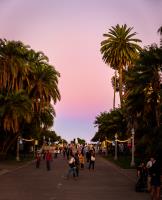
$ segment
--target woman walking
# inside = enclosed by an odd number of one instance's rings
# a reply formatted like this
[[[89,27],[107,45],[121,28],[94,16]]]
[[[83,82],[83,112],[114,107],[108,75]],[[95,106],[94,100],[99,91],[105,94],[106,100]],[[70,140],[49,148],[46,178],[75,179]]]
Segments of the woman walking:
[[[48,149],[45,155],[46,164],[47,170],[47,171],[51,170],[51,164],[52,156],[49,150]]]
[[[75,159],[73,154],[71,154],[68,161],[69,169],[68,168],[67,179],[68,179],[72,172],[73,175],[73,178],[77,177],[76,176],[76,172]]]
[[[89,170],[92,168],[94,171],[95,161],[95,152],[93,151],[91,151],[90,156],[91,154],[90,159],[89,166]]]

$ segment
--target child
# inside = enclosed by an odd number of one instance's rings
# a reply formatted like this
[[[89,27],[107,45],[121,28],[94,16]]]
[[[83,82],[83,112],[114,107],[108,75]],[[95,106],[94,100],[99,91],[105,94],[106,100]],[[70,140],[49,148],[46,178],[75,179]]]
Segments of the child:
[[[79,155],[80,166],[82,170],[83,168],[84,170],[84,156],[81,152]]]

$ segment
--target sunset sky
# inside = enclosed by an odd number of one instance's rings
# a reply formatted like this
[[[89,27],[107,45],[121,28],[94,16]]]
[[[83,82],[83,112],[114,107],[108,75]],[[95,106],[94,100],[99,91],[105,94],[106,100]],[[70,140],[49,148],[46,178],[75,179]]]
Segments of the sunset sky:
[[[55,105],[56,115],[55,122],[53,128],[57,134],[69,141],[77,137],[83,138],[89,141],[97,131],[93,123],[96,117],[101,112],[108,111],[112,108],[113,98],[113,92],[111,84],[111,79],[113,72],[102,60],[102,56],[100,52],[100,44],[103,39],[103,33],[106,33],[111,26],[126,24],[130,27],[134,27],[133,31],[138,33],[136,37],[142,40],[142,47],[154,43],[159,44],[160,37],[157,33],[158,28],[162,25],[162,0],[72,0],[0,0],[0,38],[11,40],[20,40],[25,44],[29,44],[35,51],[43,51],[48,57],[50,62],[61,74],[59,81],[59,87],[61,95],[61,101]],[[117,101],[116,106],[119,105]]]

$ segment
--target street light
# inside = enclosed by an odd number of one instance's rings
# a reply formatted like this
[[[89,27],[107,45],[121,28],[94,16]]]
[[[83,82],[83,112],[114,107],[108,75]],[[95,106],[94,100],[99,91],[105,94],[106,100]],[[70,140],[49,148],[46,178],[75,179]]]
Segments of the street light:
[[[45,145],[45,141],[46,137],[44,135],[43,137],[43,145]]]
[[[20,161],[20,157],[19,153],[20,149],[20,139],[21,139],[19,135],[17,139],[17,144],[16,157],[16,161]]]
[[[132,136],[131,140],[132,138],[132,154],[131,165],[132,167],[135,166],[134,157],[135,148],[134,143],[134,139],[135,131],[133,127],[131,131]]]
[[[114,160],[117,160],[118,159],[117,154],[117,140],[118,136],[119,135],[115,134],[115,155]]]
[[[48,145],[51,145],[51,138],[49,137],[48,141]]]

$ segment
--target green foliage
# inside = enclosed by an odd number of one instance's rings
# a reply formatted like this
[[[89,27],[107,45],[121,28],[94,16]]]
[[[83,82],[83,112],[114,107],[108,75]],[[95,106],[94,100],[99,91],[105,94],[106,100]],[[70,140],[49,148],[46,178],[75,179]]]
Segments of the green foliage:
[[[158,133],[161,126],[161,95],[160,76],[160,72],[162,64],[162,49],[158,48],[157,45],[152,45],[147,47],[142,51],[138,60],[135,64],[134,68],[130,69],[126,74],[126,86],[127,94],[125,100],[125,107],[127,119],[128,123],[135,125],[136,132],[135,136],[137,141],[136,149],[139,153],[142,148],[144,153],[148,154],[155,151],[156,151],[156,147],[159,146],[159,142],[160,142],[162,138]]]
[[[108,33],[102,35],[106,38],[106,39],[101,42],[101,47],[100,51],[101,51],[103,61],[107,64],[112,68],[118,71],[119,77],[119,81],[117,81],[117,82],[119,86],[119,93],[120,97],[121,107],[123,106],[123,92],[124,88],[123,73],[124,68],[125,70],[132,65],[132,64],[138,57],[139,52],[142,50],[140,46],[136,43],[138,43],[142,41],[133,37],[136,35],[136,32],[130,33],[133,29],[133,27],[129,27],[128,28],[126,24],[120,26],[118,23],[114,28],[113,26],[109,29]],[[115,87],[113,91],[117,91]]]
[[[123,139],[125,138],[127,134],[126,133],[126,121],[125,121],[122,109],[114,109],[116,110],[112,110],[109,112],[99,113],[101,114],[97,116],[95,121],[94,124],[98,127],[98,131],[92,139],[92,141],[101,141],[105,139],[106,138],[110,139],[114,139],[114,135],[117,133],[120,138]]]
[[[162,26],[160,27],[159,28],[157,32],[160,34],[161,39],[160,37],[160,48],[162,48]]]
[[[124,137],[124,133],[129,133],[133,126],[135,129],[135,136],[136,154],[142,156],[158,152],[162,153],[162,100],[161,102],[162,92],[161,73],[162,67],[162,47],[160,42],[160,48],[155,44],[148,46],[143,49],[140,48],[137,43],[142,41],[133,38],[137,33],[130,33],[133,28],[128,28],[127,25],[117,25],[108,30],[110,31],[103,35],[106,39],[101,42],[101,48],[100,50],[103,56],[103,61],[108,64],[112,68],[118,71],[119,78],[115,85],[115,77],[112,78],[112,83],[115,92],[119,90],[121,106],[122,115],[117,114],[116,111],[105,112],[96,117],[94,124],[99,128],[92,140],[95,141],[104,140],[105,138],[112,139],[117,131]],[[160,27],[157,32],[162,36],[162,27]]]
[[[79,144],[85,144],[86,142],[84,139],[78,138],[77,139]]]
[[[0,143],[0,151],[8,151],[9,148],[14,145],[18,134],[27,138],[32,138],[40,135],[42,127],[46,130],[52,126],[54,121],[55,113],[52,103],[53,101],[54,105],[60,98],[60,94],[58,88],[58,79],[60,76],[59,72],[56,71],[55,67],[49,64],[48,57],[42,52],[37,52],[30,48],[30,46],[25,45],[20,41],[9,41],[0,39],[0,130],[1,128],[0,138],[2,139]]]
[[[134,27],[127,27],[127,25],[125,24],[120,26],[118,23],[115,27],[112,26],[108,33],[102,35],[107,38],[101,42],[101,52],[103,55],[103,59],[105,62],[106,63],[110,64],[111,67],[118,70],[120,66],[124,67],[125,66],[126,67],[128,63],[132,63],[134,59],[136,59],[138,55],[138,53],[141,49],[142,48],[136,44],[139,42],[141,42],[141,40],[133,38],[136,34],[136,32],[132,33],[131,32],[133,28]]]
[[[39,136],[40,141],[43,137],[44,135],[46,138],[47,139],[51,138],[49,139],[53,142],[59,141],[61,144],[62,140],[61,137],[57,135],[55,131],[49,130],[42,130],[41,134]]]

